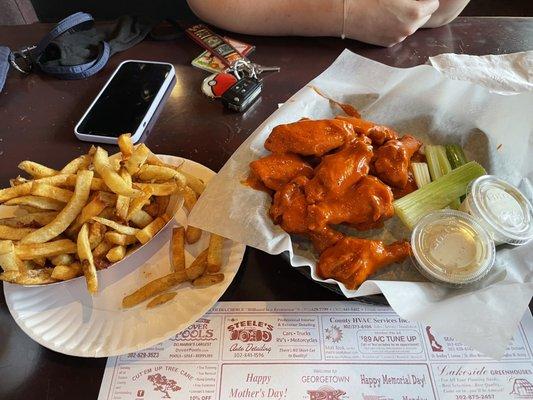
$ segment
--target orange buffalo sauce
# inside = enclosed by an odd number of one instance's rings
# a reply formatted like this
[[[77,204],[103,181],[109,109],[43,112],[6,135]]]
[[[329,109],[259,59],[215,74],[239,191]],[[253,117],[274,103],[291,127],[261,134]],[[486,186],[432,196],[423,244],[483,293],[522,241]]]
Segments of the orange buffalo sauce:
[[[275,192],[274,191],[268,188],[252,173],[250,173],[248,177],[240,183],[251,188],[255,190],[262,191],[271,195]]]

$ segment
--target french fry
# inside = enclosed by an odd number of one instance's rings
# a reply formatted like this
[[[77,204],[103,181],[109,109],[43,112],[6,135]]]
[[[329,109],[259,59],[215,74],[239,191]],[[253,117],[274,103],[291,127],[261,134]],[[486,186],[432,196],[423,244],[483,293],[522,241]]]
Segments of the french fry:
[[[132,134],[128,133],[127,134],[123,134],[118,137],[117,143],[122,154],[122,161],[126,161],[130,158],[133,153],[133,144],[131,139],[131,135]]]
[[[149,202],[153,192],[151,187],[147,186],[147,187],[143,188],[141,194],[131,200],[127,214],[125,220],[129,220],[134,213],[142,209],[143,206]]]
[[[123,221],[127,221],[128,212],[130,205],[130,197],[121,195],[118,195],[116,202],[116,213],[118,218]],[[126,183],[127,185],[131,186],[132,182],[131,175],[124,168],[118,173],[121,177]]]
[[[17,228],[4,225],[0,225],[0,239],[5,240],[16,240],[16,241],[20,240],[31,233],[35,231],[35,229],[29,228]]]
[[[138,191],[134,189],[125,182],[111,166],[108,157],[108,153],[100,147],[98,147],[94,155],[93,163],[95,171],[101,176],[106,186],[110,188],[115,193],[126,196],[132,197],[137,195]]]
[[[127,235],[136,235],[136,233],[140,230],[135,228],[120,224],[114,221],[107,219],[99,217],[93,217],[92,219],[115,230],[120,233]]]
[[[79,258],[82,263],[82,269],[86,280],[88,290],[92,295],[98,291],[98,280],[95,267],[93,258],[88,237],[88,228],[86,223],[81,228],[77,240],[77,250]]]
[[[106,258],[111,262],[117,262],[121,260],[125,257],[126,251],[126,250],[125,246],[118,245],[110,249],[106,255]]]
[[[213,274],[203,275],[197,278],[192,282],[193,286],[198,287],[207,287],[222,282],[224,279],[224,274],[220,273],[216,273],[218,274]]]
[[[159,295],[155,297],[149,302],[148,301],[147,308],[149,309],[163,304],[166,303],[174,298],[177,294],[177,292],[167,292]]]
[[[45,183],[54,186],[60,186],[66,184],[66,183],[71,176],[74,178],[72,186],[75,186],[76,179],[76,175],[75,174],[71,175],[67,174],[58,174],[51,176],[45,177],[31,181],[28,182],[31,183],[36,183],[34,182]]]
[[[19,209],[26,211],[28,213],[35,213],[42,212],[43,210],[39,208],[27,205],[23,205],[19,206]]]
[[[200,253],[189,267],[185,269],[185,272],[188,280],[192,281],[204,274],[206,270],[207,266],[207,261],[208,249],[206,249]]]
[[[171,266],[174,271],[185,270],[185,259],[184,244],[185,240],[184,235],[184,227],[177,227],[172,230],[171,249],[171,255],[172,253],[171,262]]]
[[[32,187],[33,182],[27,182],[22,184],[8,188],[0,190],[0,202],[4,202],[9,200],[15,198],[22,196],[29,195]]]
[[[9,271],[4,273],[0,274],[0,280],[2,280],[23,285],[35,285],[46,284],[56,282],[56,280],[51,277],[52,271],[53,273],[53,268],[45,268],[43,269],[29,270],[22,272]]]
[[[174,169],[180,172],[186,179],[186,184],[192,188],[198,195],[202,194],[205,188],[205,184],[202,180],[183,170],[182,166],[176,166],[167,164],[162,161],[154,154],[151,152],[147,159],[147,164],[162,166]]]
[[[120,174],[121,165],[121,161],[120,158],[116,157],[118,158],[109,158],[109,163],[114,171]]]
[[[130,219],[130,223],[131,222],[135,225],[140,228],[144,228],[145,227],[153,221],[153,219],[148,213],[143,210],[139,210],[133,214]]]
[[[67,233],[68,236],[72,236],[76,235],[78,231],[84,223],[90,221],[93,217],[98,216],[110,205],[110,203],[107,198],[108,196],[103,194],[106,192],[98,192],[82,209],[80,213],[77,217],[75,222],[68,228]]]
[[[50,257],[50,261],[54,266],[61,265],[69,265],[73,263],[74,262],[74,258],[72,254],[59,254],[59,255],[52,257]]]
[[[0,219],[0,225],[3,225],[13,227],[22,227],[43,226],[49,223],[57,216],[58,212],[56,211],[40,211],[40,212],[28,214],[12,217]]]
[[[46,257],[40,256],[42,257],[37,257],[32,259],[31,262],[35,263],[34,264],[34,268],[42,268],[46,265],[46,261],[47,261]]]
[[[201,195],[203,192],[205,188],[205,183],[200,179],[187,172],[182,169],[178,168],[178,171],[185,177],[186,181],[186,185],[193,189],[194,191],[197,195]]]
[[[220,271],[222,264],[222,250],[224,238],[221,236],[211,233],[210,237],[207,260],[207,271],[212,273]]]
[[[188,186],[186,186],[183,190],[182,194],[184,199],[184,205],[188,212],[190,212],[196,203],[197,199],[197,196],[195,192]]]
[[[146,164],[142,165],[137,173],[137,178],[143,181],[153,181],[157,182],[166,181],[174,179],[180,187],[185,186],[187,182],[185,177],[180,172],[175,169],[164,166],[151,165]]]
[[[91,250],[97,247],[104,238],[107,229],[106,226],[97,222],[93,222],[95,223],[89,223],[89,227],[88,229],[89,231],[88,236]]]
[[[30,260],[41,257],[51,257],[65,253],[75,253],[77,249],[75,243],[68,239],[60,239],[55,241],[44,243],[37,243],[19,244],[15,245],[15,254],[22,260]]]
[[[153,218],[155,218],[159,216],[159,205],[154,201],[149,204],[145,205],[142,210],[148,214]]]
[[[170,217],[165,214],[159,217],[158,217],[143,229],[139,230],[135,233],[135,237],[143,244],[147,243],[157,232],[159,232],[170,219]]]
[[[187,226],[185,234],[186,236],[186,240],[188,244],[193,244],[199,241],[203,232],[200,228],[195,227],[191,226]]]
[[[23,206],[29,206],[34,209],[43,210],[53,210],[57,211],[62,209],[65,205],[65,203],[55,200],[38,196],[26,195],[28,196],[24,196],[13,198],[5,202],[5,205],[9,205],[12,206],[16,205]]]
[[[98,216],[99,217],[112,220],[116,217],[115,210],[113,207],[107,207],[102,210]]]
[[[50,176],[32,181],[26,181],[15,186],[8,188],[0,190],[0,203],[18,197],[22,196],[29,195],[32,187],[35,182],[44,183],[51,185],[65,185],[69,179],[73,178],[71,186],[74,187],[76,179],[76,175],[59,174],[59,175]]]
[[[137,241],[136,237],[132,235],[125,235],[118,232],[112,231],[114,232],[106,232],[104,238],[108,243],[115,245],[127,246],[136,243]]]
[[[30,192],[32,195],[44,197],[60,201],[66,203],[69,201],[73,194],[73,192],[69,190],[57,187],[44,183],[36,181],[33,184]]]
[[[166,291],[171,288],[187,280],[187,276],[185,271],[176,271],[148,283],[123,299],[122,304],[123,308],[130,308],[156,295]]]
[[[10,186],[12,187],[20,185],[24,183],[28,183],[28,182],[32,183],[29,180],[19,175],[16,178],[10,179]]]
[[[166,164],[162,161],[159,158],[159,157],[152,152],[150,150],[150,152],[147,157],[146,163],[148,164],[162,166],[166,166]]]
[[[92,160],[92,156],[88,155],[83,155],[78,157],[74,159],[68,163],[61,169],[60,174],[76,174],[80,170],[87,169],[90,164]]]
[[[104,240],[97,245],[93,252],[93,258],[95,259],[99,259],[105,256],[114,245],[114,244],[110,243],[105,240]]]
[[[135,182],[133,185],[139,189],[143,190],[149,186],[152,190],[152,196],[166,196],[171,195],[179,191],[181,189],[175,181],[170,182],[160,183],[147,183]]]
[[[18,168],[24,171],[33,177],[37,179],[54,175],[59,174],[59,172],[53,169],[32,161],[22,161],[18,166]]]
[[[17,283],[17,280],[21,274],[21,272],[13,270],[4,270],[4,272],[0,273],[0,281],[8,282],[13,283]]]
[[[56,265],[53,269],[51,274],[51,278],[54,279],[64,281],[69,280],[82,275],[83,273],[82,269],[81,264],[76,262],[69,265]]]
[[[89,197],[90,190],[90,186],[93,175],[92,171],[83,170],[78,172],[78,178],[74,193],[70,200],[53,221],[28,235],[22,239],[21,243],[41,243],[46,242],[56,237],[67,229],[67,228],[76,218],[81,212]]]
[[[91,184],[91,190],[94,191],[111,192],[112,190],[105,184],[104,180],[98,177],[93,177]],[[62,185],[68,187],[74,187],[76,183],[76,181],[77,175],[71,174],[73,175],[66,175],[65,178],[64,182],[59,185]],[[42,178],[44,179],[42,180],[46,179],[48,178]]]
[[[197,199],[197,195],[189,186],[185,186],[182,193],[184,200],[184,205],[188,212],[190,212],[196,203]],[[192,244],[196,243],[200,239],[202,234],[202,230],[196,227],[191,226],[187,226],[186,231],[186,239],[187,243]]]
[[[132,154],[129,158],[124,164],[126,168],[131,175],[135,175],[139,169],[144,163],[149,155],[150,151],[147,146],[143,142],[135,148]]]
[[[155,203],[157,204],[158,210],[158,215],[162,215],[162,214],[166,213],[170,200],[170,196],[158,196],[156,197],[155,198]]]
[[[15,247],[12,241],[8,240],[2,240],[0,243],[0,265],[4,271],[10,271],[21,272],[26,269],[23,261],[16,255],[15,251]]]

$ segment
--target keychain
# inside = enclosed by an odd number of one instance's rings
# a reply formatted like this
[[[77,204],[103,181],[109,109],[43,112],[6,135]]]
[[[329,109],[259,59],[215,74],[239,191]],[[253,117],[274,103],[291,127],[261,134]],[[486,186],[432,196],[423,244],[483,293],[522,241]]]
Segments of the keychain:
[[[224,72],[213,74],[204,79],[202,86],[202,92],[209,97],[214,98],[221,98],[223,105],[227,108],[235,111],[242,112],[248,108],[261,94],[263,83],[260,75],[267,72],[279,72],[280,67],[264,67],[252,62],[241,54],[229,43],[225,39],[211,31],[207,26],[199,24],[187,29],[187,33],[192,39],[210,52],[228,67]]]
[[[212,98],[221,98],[222,102],[225,107],[235,111],[241,112],[247,109],[260,95],[263,86],[262,79],[258,76],[265,72],[279,72],[279,67],[263,67],[244,59],[237,61],[229,68],[224,72],[211,75],[204,80],[202,86],[203,93]]]

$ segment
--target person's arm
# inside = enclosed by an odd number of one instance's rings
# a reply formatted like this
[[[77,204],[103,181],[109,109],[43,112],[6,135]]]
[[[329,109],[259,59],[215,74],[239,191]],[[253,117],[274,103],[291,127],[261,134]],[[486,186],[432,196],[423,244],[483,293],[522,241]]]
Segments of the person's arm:
[[[203,20],[226,30],[255,35],[269,35],[334,36],[339,37],[343,32],[343,17],[344,19],[344,32],[347,37],[369,43],[387,46],[400,42],[427,22],[439,5],[439,0],[260,0],[187,0],[194,13]],[[344,18],[344,6],[347,12]]]
[[[468,4],[471,0],[440,0],[440,4],[438,9],[431,17],[423,27],[426,28],[432,28],[441,26],[447,24],[455,19],[463,10]]]

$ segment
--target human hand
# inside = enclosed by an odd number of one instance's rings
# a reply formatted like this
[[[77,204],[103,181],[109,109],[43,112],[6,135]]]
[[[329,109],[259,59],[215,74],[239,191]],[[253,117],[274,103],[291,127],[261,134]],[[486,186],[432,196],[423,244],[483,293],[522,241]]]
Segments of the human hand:
[[[439,0],[347,0],[345,32],[347,37],[369,43],[389,47],[402,41],[428,22],[433,14],[439,7]]]

